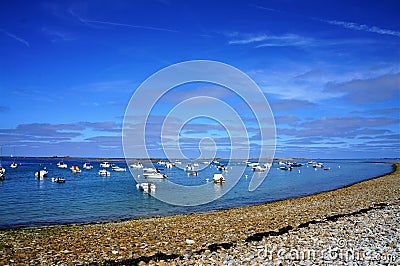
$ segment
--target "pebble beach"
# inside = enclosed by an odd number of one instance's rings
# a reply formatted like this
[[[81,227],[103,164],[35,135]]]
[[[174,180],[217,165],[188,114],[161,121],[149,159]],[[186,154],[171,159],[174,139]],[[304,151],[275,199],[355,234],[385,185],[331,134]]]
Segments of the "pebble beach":
[[[314,264],[337,265],[383,265],[400,263],[400,164],[393,164],[396,169],[393,173],[335,190],[304,197],[284,200],[260,205],[194,214],[187,214],[131,220],[116,222],[81,225],[67,225],[37,228],[0,230],[0,265],[206,265],[289,265],[293,264],[308,265]]]

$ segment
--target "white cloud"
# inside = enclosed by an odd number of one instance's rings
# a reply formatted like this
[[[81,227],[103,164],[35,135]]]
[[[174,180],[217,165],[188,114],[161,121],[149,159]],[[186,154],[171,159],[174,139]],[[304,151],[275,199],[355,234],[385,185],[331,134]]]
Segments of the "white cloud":
[[[400,37],[400,32],[395,30],[383,29],[376,26],[370,26],[363,24],[359,24],[351,22],[347,22],[334,20],[320,20],[322,21],[332,25],[340,26],[344,28],[355,30],[363,31],[381,34],[385,35],[389,35],[393,36]]]
[[[293,34],[274,35],[258,34],[259,35],[242,34],[242,37],[237,33],[235,37],[239,36],[239,38],[229,41],[229,44],[236,45],[257,44],[256,48],[267,47],[293,46],[301,46],[312,45],[314,42],[314,40],[310,38]]]
[[[22,38],[19,37],[1,28],[0,27],[0,32],[2,32],[8,36],[27,46],[27,47],[31,47],[30,46],[29,42],[28,42]]]
[[[268,37],[268,36],[263,34],[263,35],[254,36],[250,36],[246,38],[234,40],[229,41],[229,44],[247,44],[257,42],[263,41],[267,39]]]

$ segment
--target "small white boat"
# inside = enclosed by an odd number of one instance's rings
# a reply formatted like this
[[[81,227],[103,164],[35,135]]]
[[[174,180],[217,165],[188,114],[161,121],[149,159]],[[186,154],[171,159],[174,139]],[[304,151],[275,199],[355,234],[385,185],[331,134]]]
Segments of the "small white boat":
[[[76,174],[77,173],[81,173],[81,169],[76,165],[73,165],[70,169],[72,173]]]
[[[312,167],[317,168],[324,168],[324,165],[321,163],[317,163],[312,165],[314,166]]]
[[[139,169],[144,167],[143,166],[141,162],[138,162],[134,163],[128,166],[131,168]]]
[[[41,179],[45,177],[47,177],[48,172],[45,167],[44,169],[40,170],[39,171],[35,173],[35,177],[39,179]]]
[[[178,160],[175,160],[174,164],[176,165],[180,164],[178,165],[182,164],[182,162]]]
[[[120,172],[126,172],[126,168],[124,168],[117,166],[113,166],[112,169],[113,171]]]
[[[193,171],[195,167],[191,164],[190,163],[186,165],[185,168],[186,171]]]
[[[160,179],[164,179],[168,177],[167,176],[166,174],[156,173],[151,173],[145,174],[145,173],[143,174],[144,178]]]
[[[5,168],[0,165],[0,174],[5,174],[6,170]]]
[[[51,177],[51,181],[57,183],[65,183],[65,179],[60,177],[55,178],[54,176],[52,179]]]
[[[266,163],[265,162],[264,167],[268,169],[272,167],[272,163]]]
[[[111,167],[110,163],[106,162],[102,162],[100,165],[100,167],[105,168],[110,168]]]
[[[18,164],[14,162],[9,166],[14,169],[18,167]]]
[[[101,169],[103,170],[99,170],[98,173],[99,175],[105,177],[110,176],[110,172],[105,169]]]
[[[208,165],[210,163],[208,161],[205,161],[201,163],[204,164]]]
[[[146,183],[141,183],[136,185],[137,189],[139,189],[147,193],[155,192],[156,188],[156,185],[152,183],[148,182],[144,182]]]
[[[253,168],[259,166],[259,163],[255,162],[248,162],[245,164],[249,167]]]
[[[196,171],[191,171],[193,172],[188,172],[188,176],[192,175],[193,176],[198,176],[198,172]]]
[[[57,163],[57,167],[60,168],[66,168],[64,169],[68,168],[68,165],[62,161],[61,161]]]
[[[260,166],[261,165],[257,165],[257,166],[252,168],[253,171],[256,172],[263,172],[267,171],[268,168]]]
[[[90,164],[92,163],[87,162],[83,164],[83,169],[88,170],[89,170],[93,169],[93,165]]]
[[[144,173],[143,174],[144,178],[163,179],[168,177],[166,176],[168,175],[162,174],[156,169],[154,168],[145,168],[143,169]]]
[[[221,184],[225,182],[225,179],[223,175],[221,174],[214,174],[213,178],[213,182],[216,183],[217,183]]]
[[[193,163],[194,168],[195,167],[199,167],[199,164],[197,163]]]
[[[166,163],[165,165],[167,169],[172,169],[173,168],[173,164],[171,163]]]

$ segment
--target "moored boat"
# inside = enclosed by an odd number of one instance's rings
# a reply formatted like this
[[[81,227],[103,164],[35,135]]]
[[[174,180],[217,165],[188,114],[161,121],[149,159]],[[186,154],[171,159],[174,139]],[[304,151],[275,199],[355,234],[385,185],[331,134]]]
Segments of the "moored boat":
[[[102,162],[100,165],[100,167],[105,168],[110,168],[111,167],[110,163],[106,162]]]
[[[93,165],[90,164],[92,163],[87,162],[83,164],[83,169],[88,170],[89,170],[93,169]]]
[[[223,175],[221,174],[214,174],[213,177],[213,182],[219,184],[225,183],[225,179]]]
[[[132,164],[128,166],[131,168],[138,169],[143,168],[143,166],[141,162],[137,162],[136,163],[132,163]]]
[[[65,179],[60,177],[55,177],[57,178],[53,177],[51,179],[52,182],[59,183],[65,183]]]
[[[147,193],[155,192],[156,188],[156,185],[150,182],[143,182],[145,183],[141,183],[136,185],[137,189],[139,189]]]
[[[167,175],[163,174],[160,173],[160,171],[154,168],[144,168],[143,171],[143,175],[145,178],[162,179],[167,178]]]
[[[18,167],[18,164],[14,162],[10,165],[11,166],[9,167],[14,169]]]
[[[115,166],[112,167],[112,170],[118,172],[125,172],[126,170],[126,168],[120,167],[115,165]]]
[[[41,179],[45,177],[47,177],[48,171],[47,172],[46,168],[43,169],[36,172],[35,173],[35,177],[39,179]]]
[[[62,161],[61,161],[57,163],[57,167],[60,168],[68,168],[68,165]]]
[[[106,177],[110,176],[110,172],[105,169],[101,169],[103,170],[99,170],[98,173],[100,176]]]
[[[70,169],[72,173],[75,173],[73,174],[77,173],[81,173],[81,169],[76,165],[73,165]]]

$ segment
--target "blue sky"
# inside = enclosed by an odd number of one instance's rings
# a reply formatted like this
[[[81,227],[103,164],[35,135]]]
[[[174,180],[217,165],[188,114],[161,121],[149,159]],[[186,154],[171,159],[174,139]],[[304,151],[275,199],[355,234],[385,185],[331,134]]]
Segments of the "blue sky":
[[[36,156],[66,155],[88,157],[123,157],[121,142],[121,129],[126,107],[136,88],[153,73],[169,65],[189,60],[203,59],[223,62],[242,70],[258,84],[270,104],[276,123],[276,157],[338,158],[400,157],[400,16],[400,3],[396,1],[124,1],[17,1],[0,2],[0,87],[1,103],[0,143],[4,155]],[[219,149],[217,155],[229,156],[228,137],[222,126],[209,119],[196,119],[184,126],[179,142],[187,157],[199,156],[198,143],[202,138],[211,136]],[[200,84],[181,88],[177,96],[166,97],[152,119],[155,130],[149,130],[148,141],[152,156],[163,156],[158,128],[167,114],[168,108],[186,97],[203,94],[222,99],[229,98],[230,104],[235,104],[235,99],[207,84]],[[253,141],[251,155],[257,155],[258,141]],[[255,130],[250,136],[256,138]]]

